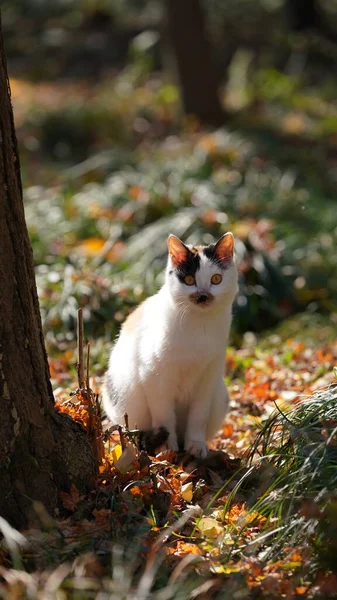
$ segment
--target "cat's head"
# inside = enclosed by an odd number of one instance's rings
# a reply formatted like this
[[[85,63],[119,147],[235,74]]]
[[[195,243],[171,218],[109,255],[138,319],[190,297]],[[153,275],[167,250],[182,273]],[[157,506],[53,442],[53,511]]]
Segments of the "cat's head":
[[[173,299],[179,302],[189,302],[198,310],[209,310],[225,304],[231,304],[238,290],[237,271],[233,258],[234,250],[234,238],[232,232],[227,232],[216,243],[205,246],[197,246],[185,245],[176,235],[170,235],[168,239],[168,248],[169,254],[166,275],[166,284]]]

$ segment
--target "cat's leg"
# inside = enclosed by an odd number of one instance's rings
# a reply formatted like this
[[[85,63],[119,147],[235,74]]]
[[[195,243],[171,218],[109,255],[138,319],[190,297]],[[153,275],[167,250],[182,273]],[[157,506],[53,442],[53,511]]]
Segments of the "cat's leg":
[[[206,442],[206,430],[210,414],[216,388],[223,370],[223,365],[222,361],[217,360],[206,367],[203,371],[190,402],[187,421],[184,446],[186,451],[195,456],[200,457],[205,457],[209,451]]]
[[[117,422],[116,417],[116,409],[115,411],[116,397],[115,391],[113,383],[110,375],[108,371],[105,376],[103,385],[102,390],[102,400],[104,409],[111,422]]]
[[[142,385],[138,383],[137,387],[128,393],[124,404],[126,412],[128,416],[129,425],[131,429],[136,428],[142,431],[150,431],[152,426],[151,416],[147,402],[147,398]],[[123,422],[124,420],[124,413],[123,415]]]
[[[125,414],[127,414],[130,427],[132,429],[136,427],[143,431],[149,431],[152,426],[152,422],[144,391],[140,383],[133,388],[129,386],[120,386],[114,380],[112,375],[108,372],[105,378],[102,393],[104,407],[108,417],[113,424],[117,424],[124,425],[125,419]]]
[[[216,433],[221,429],[222,423],[227,412],[229,403],[229,396],[227,388],[223,380],[223,377],[221,376],[218,381],[217,385],[214,391],[208,419],[206,427],[206,440],[209,441],[213,438]]]
[[[168,448],[173,450],[178,451],[178,445],[176,427],[175,398],[175,392],[176,388],[175,383],[169,375],[162,374],[159,376],[154,374],[143,383],[147,404],[152,420],[152,427],[156,430],[164,426],[169,433],[167,443]]]

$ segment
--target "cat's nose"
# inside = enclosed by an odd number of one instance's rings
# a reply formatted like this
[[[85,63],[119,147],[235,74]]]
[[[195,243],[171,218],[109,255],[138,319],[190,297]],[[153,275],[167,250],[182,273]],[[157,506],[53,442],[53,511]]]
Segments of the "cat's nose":
[[[206,294],[200,294],[197,301],[199,303],[205,303],[207,301],[208,297],[208,295]]]

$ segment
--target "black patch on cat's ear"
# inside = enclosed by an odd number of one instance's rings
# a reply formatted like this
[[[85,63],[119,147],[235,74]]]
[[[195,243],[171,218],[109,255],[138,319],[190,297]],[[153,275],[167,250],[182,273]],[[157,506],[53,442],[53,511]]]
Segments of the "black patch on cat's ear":
[[[219,239],[217,243],[209,245],[203,249],[203,252],[207,258],[221,268],[226,268],[233,258],[234,248],[234,237],[232,233],[228,232]]]

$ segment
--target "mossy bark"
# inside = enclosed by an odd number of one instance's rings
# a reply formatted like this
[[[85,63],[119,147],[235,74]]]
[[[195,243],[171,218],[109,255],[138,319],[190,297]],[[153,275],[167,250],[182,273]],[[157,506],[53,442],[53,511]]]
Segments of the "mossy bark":
[[[0,23],[0,491],[0,514],[15,526],[21,528],[34,521],[36,513],[34,502],[41,502],[51,514],[57,505],[58,489],[68,489],[72,482],[82,491],[91,489],[95,472],[94,457],[84,429],[69,417],[55,413],[49,370],[42,332],[42,328],[35,280],[33,258],[24,215],[20,170],[7,70]]]

